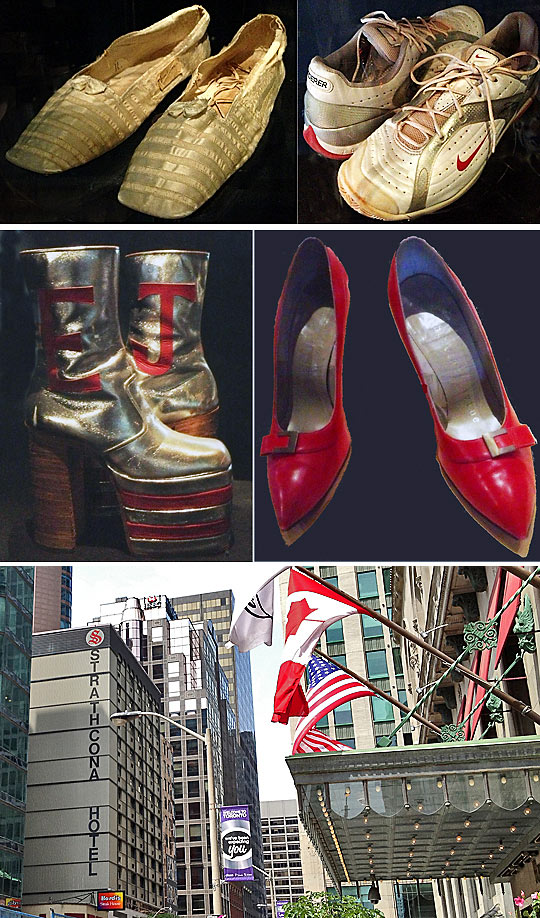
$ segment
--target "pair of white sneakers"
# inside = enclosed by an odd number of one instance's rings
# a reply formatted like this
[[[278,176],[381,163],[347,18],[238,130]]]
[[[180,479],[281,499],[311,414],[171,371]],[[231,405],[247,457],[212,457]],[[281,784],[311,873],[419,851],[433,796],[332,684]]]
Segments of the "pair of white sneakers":
[[[526,110],[535,95],[539,66],[537,25],[527,13],[512,12],[487,34],[480,14],[469,6],[456,6],[423,18],[394,20],[381,11],[367,15],[352,40],[325,58],[315,57],[310,64],[307,79],[304,138],[312,149],[329,158],[344,160],[338,172],[338,189],[348,205],[366,216],[389,221],[415,218],[437,211],[458,199],[475,183],[507,127]]]

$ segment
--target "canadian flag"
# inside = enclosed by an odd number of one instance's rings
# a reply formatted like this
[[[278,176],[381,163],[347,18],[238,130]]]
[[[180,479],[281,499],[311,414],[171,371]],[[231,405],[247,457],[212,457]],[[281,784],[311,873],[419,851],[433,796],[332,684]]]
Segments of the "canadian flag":
[[[275,696],[273,722],[288,723],[290,716],[304,716],[309,712],[309,708],[300,682],[312,653],[323,631],[331,624],[352,614],[369,614],[369,610],[344,598],[331,587],[321,583],[292,568],[289,579],[287,620],[283,655],[284,659],[279,671]]]

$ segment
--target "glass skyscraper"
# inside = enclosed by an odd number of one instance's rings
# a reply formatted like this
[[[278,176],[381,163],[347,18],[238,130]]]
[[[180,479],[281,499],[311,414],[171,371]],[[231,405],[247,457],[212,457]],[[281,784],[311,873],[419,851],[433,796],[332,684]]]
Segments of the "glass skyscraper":
[[[0,898],[21,898],[22,887],[27,771],[27,758],[33,601],[34,595],[34,569],[30,567],[0,566]]]

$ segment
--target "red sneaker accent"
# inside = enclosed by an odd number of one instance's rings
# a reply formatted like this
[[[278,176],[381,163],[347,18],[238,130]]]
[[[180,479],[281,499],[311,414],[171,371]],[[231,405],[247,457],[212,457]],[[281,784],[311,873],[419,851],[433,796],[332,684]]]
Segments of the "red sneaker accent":
[[[466,160],[462,161],[459,154],[458,155],[456,164],[457,168],[460,172],[464,171],[472,161],[480,149],[487,138],[486,134],[483,139],[478,146],[474,151]]]
[[[303,129],[303,136],[305,141],[312,150],[326,158],[341,161],[348,159],[353,153],[339,154],[331,152],[322,147],[319,142],[312,127],[308,126]]]

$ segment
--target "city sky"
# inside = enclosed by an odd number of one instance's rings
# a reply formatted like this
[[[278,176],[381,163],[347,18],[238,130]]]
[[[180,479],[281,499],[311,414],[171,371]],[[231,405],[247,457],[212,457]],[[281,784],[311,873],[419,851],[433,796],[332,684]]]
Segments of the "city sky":
[[[237,606],[244,606],[262,584],[283,567],[278,563],[228,563],[218,562],[196,563],[146,563],[138,565],[131,563],[97,564],[80,562],[73,565],[73,601],[72,624],[74,628],[83,627],[93,618],[99,615],[99,604],[112,601],[121,596],[139,596],[164,594],[170,597],[232,589]],[[277,622],[274,627],[274,639],[272,647],[262,646],[251,652],[251,659],[260,795],[261,800],[288,799],[296,796],[292,779],[283,758],[292,751],[289,726],[271,723],[274,693],[283,644],[280,616],[276,609]]]

